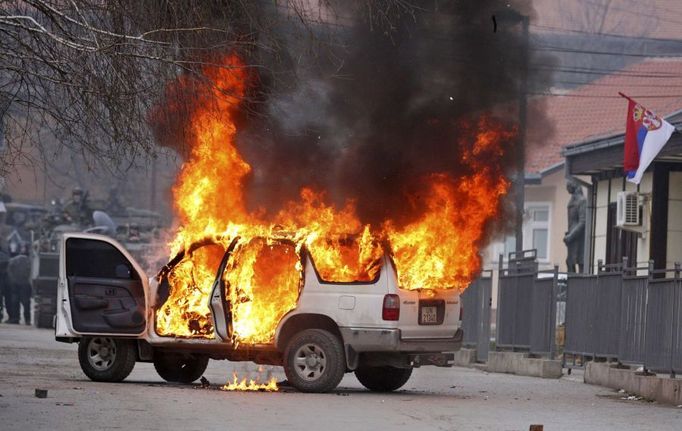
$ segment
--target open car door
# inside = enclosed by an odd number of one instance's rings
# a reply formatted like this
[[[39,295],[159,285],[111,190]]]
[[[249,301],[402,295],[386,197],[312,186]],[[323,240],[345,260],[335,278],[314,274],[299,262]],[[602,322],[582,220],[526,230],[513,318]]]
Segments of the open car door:
[[[142,335],[146,329],[147,279],[143,271],[121,244],[109,237],[93,234],[71,233],[64,236],[60,251],[60,271],[58,289],[58,303],[56,333],[56,337],[69,337],[92,334],[103,335],[136,336]]]

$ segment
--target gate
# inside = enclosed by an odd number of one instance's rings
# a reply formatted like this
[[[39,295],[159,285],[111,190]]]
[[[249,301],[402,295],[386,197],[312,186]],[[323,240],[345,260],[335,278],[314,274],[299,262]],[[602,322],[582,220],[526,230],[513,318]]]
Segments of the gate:
[[[483,274],[470,285],[461,296],[463,311],[463,316],[462,323],[464,334],[464,339],[463,343],[465,346],[475,348],[477,361],[483,362],[487,361],[490,344],[491,303],[492,285],[492,271],[483,271]]]
[[[518,253],[510,253],[508,268],[503,267],[503,256],[500,257],[500,265],[498,291],[497,326],[497,348],[526,351],[532,354],[554,357],[555,347],[556,325],[556,314],[558,290],[558,267],[551,271],[538,271],[535,250],[531,250]]]

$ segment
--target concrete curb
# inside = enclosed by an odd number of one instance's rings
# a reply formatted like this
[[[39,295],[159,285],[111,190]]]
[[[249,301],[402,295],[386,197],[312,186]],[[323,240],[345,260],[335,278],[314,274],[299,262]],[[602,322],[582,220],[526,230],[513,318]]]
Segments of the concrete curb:
[[[468,348],[463,348],[455,352],[455,356],[453,364],[454,366],[467,367],[473,367],[477,360],[476,350]]]
[[[638,395],[647,399],[654,400],[663,403],[678,405],[682,405],[682,380],[672,379],[667,377],[647,376],[639,375],[632,369],[617,368],[608,363],[588,362],[584,374],[584,383],[603,386],[618,390],[622,389],[628,393]]]
[[[563,369],[561,361],[542,358],[530,358],[526,353],[508,352],[489,352],[487,367],[488,372],[506,373],[524,376],[547,378],[561,378]]]

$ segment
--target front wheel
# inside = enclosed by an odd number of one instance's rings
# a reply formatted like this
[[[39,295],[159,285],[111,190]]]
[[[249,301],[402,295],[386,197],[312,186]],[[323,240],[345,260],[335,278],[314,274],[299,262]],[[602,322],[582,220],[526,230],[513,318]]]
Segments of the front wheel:
[[[327,392],[333,390],[339,384],[346,370],[345,355],[341,341],[330,332],[319,329],[307,329],[293,336],[287,345],[284,355],[284,370],[289,383],[302,392]]]
[[[79,361],[81,368],[88,378],[94,381],[111,382],[119,382],[125,379],[133,370],[136,360],[136,347],[134,341],[125,339],[106,337],[85,337],[80,340],[78,351]]]
[[[202,355],[166,353],[155,352],[153,363],[158,375],[168,382],[188,384],[193,382],[201,377],[207,368],[209,357]]]
[[[399,368],[388,366],[383,366],[379,367],[360,367],[355,372],[357,378],[363,386],[375,392],[390,392],[398,389],[404,385],[409,379],[412,373],[412,368]]]

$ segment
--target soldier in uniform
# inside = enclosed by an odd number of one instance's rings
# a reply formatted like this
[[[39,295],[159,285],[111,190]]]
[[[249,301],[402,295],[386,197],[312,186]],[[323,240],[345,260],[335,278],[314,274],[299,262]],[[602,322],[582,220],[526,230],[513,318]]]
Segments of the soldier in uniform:
[[[72,191],[72,199],[67,203],[63,209],[66,220],[72,223],[83,226],[89,225],[91,222],[92,212],[87,201],[87,194],[80,187],[75,187]]]
[[[583,194],[581,186],[574,179],[568,179],[566,189],[571,195],[567,208],[568,214],[568,229],[563,239],[567,247],[567,260],[566,258],[567,270],[570,273],[576,273],[576,265],[578,272],[582,273],[584,266],[583,260],[584,255],[585,233],[586,207],[586,199]]]
[[[113,187],[109,192],[106,209],[107,213],[112,216],[122,216],[126,215],[127,211],[126,207],[123,204],[120,197],[120,193],[118,187]]]

